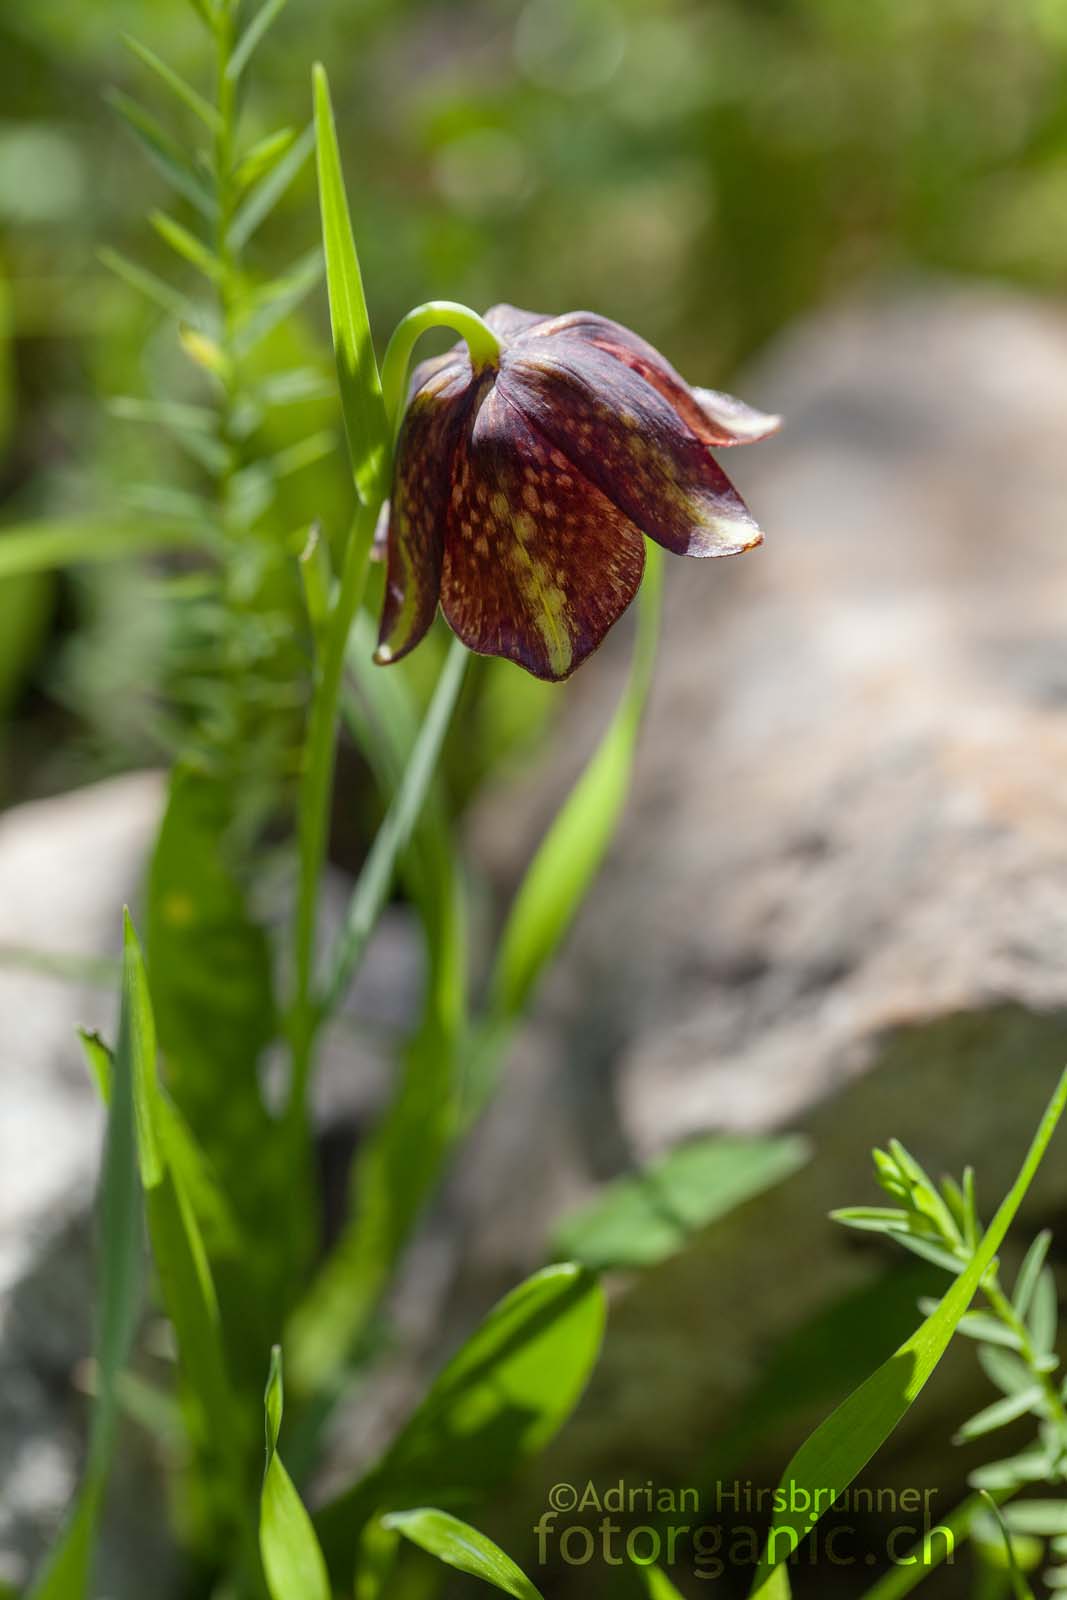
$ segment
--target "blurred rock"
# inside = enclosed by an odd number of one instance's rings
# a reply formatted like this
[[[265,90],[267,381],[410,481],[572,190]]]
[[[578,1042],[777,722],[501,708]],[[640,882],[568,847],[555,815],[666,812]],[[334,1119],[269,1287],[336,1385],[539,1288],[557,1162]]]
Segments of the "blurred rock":
[[[114,780],[15,809],[0,817],[0,1013],[4,1020],[4,1057],[0,1075],[0,1585],[23,1586],[53,1537],[76,1490],[84,1456],[88,1410],[83,1383],[85,1361],[93,1348],[95,1298],[93,1208],[104,1121],[75,1033],[81,1025],[115,1035],[122,906],[139,902],[143,872],[165,801],[163,776],[148,772]],[[349,1004],[326,1041],[314,1090],[326,1198],[340,1212],[353,1145],[385,1093],[389,1041],[413,1014],[420,978],[420,953],[409,915],[390,909],[377,931]],[[145,1435],[132,1427],[116,1459],[100,1561],[100,1580],[126,1593],[132,1573],[151,1568],[161,1593],[172,1570],[159,1472],[150,1469]],[[345,879],[331,873],[323,898],[324,934],[339,928],[348,894]]]
[[[933,288],[819,317],[780,344],[739,386],[746,398],[787,416],[781,440],[730,455],[728,463],[767,532],[766,546],[737,562],[670,564],[664,644],[627,823],[543,999],[515,1068],[454,1188],[467,1261],[451,1303],[466,1315],[488,1276],[494,1292],[539,1261],[557,1207],[695,1132],[804,1127],[814,1141],[814,1165],[620,1291],[601,1368],[578,1418],[527,1484],[517,1526],[529,1528],[552,1480],[666,1477],[690,1483],[772,1357],[821,1306],[873,1283],[894,1256],[827,1223],[830,1206],[874,1199],[868,1146],[898,1134],[938,1171],[976,1163],[990,1210],[1015,1170],[1067,1051],[1067,575],[1063,549],[1067,500],[1067,321],[1060,312],[999,292]],[[512,884],[580,758],[603,726],[626,673],[626,649],[617,648],[577,681],[553,772],[527,777],[483,806],[472,835],[498,881]],[[942,1463],[945,1440],[985,1382],[961,1361],[962,1394],[943,1381],[899,1445]],[[1030,1222],[1053,1217],[1067,1203],[1067,1162],[1048,1163],[1027,1209]],[[798,1418],[782,1416],[758,1464],[773,1475],[797,1439]],[[810,1425],[840,1396],[842,1379],[800,1421]],[[961,1476],[959,1452],[943,1468]]]

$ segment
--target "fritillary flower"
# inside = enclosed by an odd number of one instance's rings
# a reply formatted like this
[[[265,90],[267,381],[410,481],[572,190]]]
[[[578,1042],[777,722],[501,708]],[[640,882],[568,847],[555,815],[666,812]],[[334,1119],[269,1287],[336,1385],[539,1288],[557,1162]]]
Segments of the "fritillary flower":
[[[734,556],[760,543],[763,534],[711,451],[756,441],[774,432],[780,422],[723,393],[691,388],[658,352],[638,336],[608,319],[583,311],[549,318],[502,304],[484,317],[500,346],[494,358],[472,362],[466,342],[414,370],[398,440],[386,541],[387,579],[377,661],[396,661],[422,640],[440,606],[452,630],[473,652],[509,658],[542,680],[565,680],[598,645],[638,592],[644,565],[644,535],[674,554],[696,557]]]

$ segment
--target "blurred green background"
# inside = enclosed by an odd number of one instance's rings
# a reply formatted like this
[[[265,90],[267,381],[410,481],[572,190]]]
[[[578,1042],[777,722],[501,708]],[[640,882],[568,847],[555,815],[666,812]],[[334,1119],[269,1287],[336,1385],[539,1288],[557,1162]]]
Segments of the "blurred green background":
[[[1067,278],[1067,5],[1054,0],[525,0],[291,0],[257,57],[244,115],[246,137],[309,120],[309,63],[320,56],[330,68],[370,303],[380,343],[409,305],[433,296],[484,306],[503,298],[547,313],[588,305],[633,325],[663,348],[693,382],[727,386],[739,364],[804,310],[894,274],[932,271],[1001,276],[1056,291]],[[98,250],[111,245],[162,273],[173,269],[144,217],[170,197],[103,99],[114,83],[168,116],[172,108],[120,39],[131,31],[207,91],[205,40],[188,0],[10,0],[0,18],[0,533],[39,518],[154,516],[163,494],[197,489],[201,467],[178,448],[108,409],[115,395],[197,398],[197,383],[155,310],[99,264]],[[161,588],[152,563],[124,560],[0,582],[0,804],[162,757],[181,735],[194,658],[213,627],[193,584]],[[340,452],[287,478],[270,515],[276,543],[320,515],[334,539],[345,527],[348,490]],[[257,268],[275,274],[317,243],[313,169],[306,166],[251,247]],[[265,366],[311,360],[328,373],[324,295],[317,290],[263,353]],[[523,726],[552,696],[510,672],[484,700],[498,737],[510,718]],[[339,421],[330,397],[274,417],[274,449]],[[281,564],[270,653],[286,650],[286,618],[300,602]],[[270,676],[291,684],[293,673],[274,657]]]

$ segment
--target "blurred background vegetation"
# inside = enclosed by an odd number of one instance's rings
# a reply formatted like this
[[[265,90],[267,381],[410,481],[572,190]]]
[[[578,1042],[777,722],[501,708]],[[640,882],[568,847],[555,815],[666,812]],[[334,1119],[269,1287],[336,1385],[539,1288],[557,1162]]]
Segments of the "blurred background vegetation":
[[[1055,290],[1067,279],[1067,6],[1048,0],[627,0],[291,0],[259,54],[245,112],[245,137],[309,121],[309,62],[321,56],[330,68],[372,314],[380,342],[411,303],[448,296],[481,308],[501,298],[550,313],[586,304],[633,325],[662,347],[693,381],[725,387],[739,364],[805,309],[888,275],[925,271],[996,275]],[[202,378],[184,359],[156,309],[107,271],[97,252],[112,246],[159,272],[172,271],[165,245],[146,228],[146,213],[171,199],[104,100],[112,84],[159,108],[160,92],[121,40],[128,29],[205,90],[211,65],[189,0],[34,0],[0,12],[0,535],[34,519],[155,517],[203,487],[203,462],[116,412],[124,394],[197,400]],[[0,805],[164,757],[195,722],[202,735],[227,707],[196,705],[199,660],[217,644],[212,598],[189,571],[129,559],[6,578],[0,585]],[[350,509],[336,403],[329,391],[265,419],[275,452],[318,429],[338,432],[337,450],[281,480],[265,515],[260,567],[250,578],[260,631],[232,657],[233,672],[265,661],[264,678],[291,692],[300,603],[288,540],[317,517],[337,539]],[[470,722],[470,772],[555,703],[551,692],[506,669],[485,679]],[[276,274],[317,244],[314,174],[307,164],[250,246],[257,271]],[[324,294],[315,291],[262,349],[263,370],[308,363],[329,375]],[[285,767],[286,729],[271,731]]]

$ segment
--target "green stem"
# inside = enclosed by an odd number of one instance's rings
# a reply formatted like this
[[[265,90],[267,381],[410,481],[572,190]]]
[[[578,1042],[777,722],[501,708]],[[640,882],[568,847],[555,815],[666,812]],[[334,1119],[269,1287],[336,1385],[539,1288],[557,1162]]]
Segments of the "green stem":
[[[393,436],[401,419],[411,355],[418,340],[425,332],[438,327],[447,327],[458,333],[467,343],[472,368],[476,373],[499,362],[501,347],[499,339],[479,315],[458,303],[444,300],[425,303],[409,312],[397,326],[389,342],[381,369],[383,397]]]
[[[953,1553],[957,1544],[969,1539],[975,1518],[987,1508],[982,1495],[977,1493],[966,1498],[945,1518],[938,1521],[936,1527],[910,1548],[905,1559],[897,1563],[862,1596],[862,1600],[901,1600],[912,1591]],[[1005,1504],[1018,1490],[999,1490],[993,1496],[997,1504]],[[948,1533],[949,1539],[937,1536],[942,1529]]]
[[[299,879],[294,929],[295,995],[291,1023],[292,1065],[289,1114],[297,1132],[306,1129],[306,1099],[318,1020],[313,985],[320,880],[326,856],[330,799],[335,765],[336,730],[347,640],[363,596],[371,548],[380,505],[372,501],[358,509],[348,542],[339,587],[333,603],[315,673],[305,756],[298,803]]]

